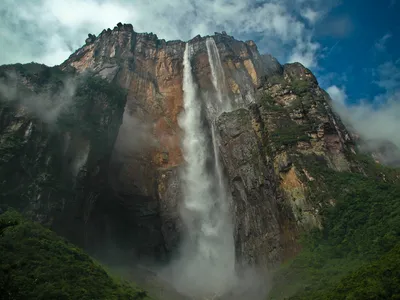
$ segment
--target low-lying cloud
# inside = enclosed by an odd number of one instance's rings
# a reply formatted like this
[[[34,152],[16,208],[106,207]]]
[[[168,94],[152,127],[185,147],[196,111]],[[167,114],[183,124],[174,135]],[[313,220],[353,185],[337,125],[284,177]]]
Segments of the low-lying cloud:
[[[362,149],[369,150],[383,149],[381,146],[387,144],[386,155],[386,161],[391,161],[400,162],[400,135],[398,134],[400,126],[400,60],[394,61],[390,60],[381,64],[373,71],[374,79],[373,83],[384,91],[372,99],[362,99],[358,101],[353,101],[356,99],[348,99],[345,87],[331,86],[326,90],[334,101],[333,104],[335,109],[348,126],[361,136],[365,143]],[[386,41],[391,35],[384,35],[375,45],[379,50],[384,51],[384,46]],[[392,143],[396,147],[391,147],[389,143]],[[397,147],[398,149],[392,149]]]
[[[330,86],[327,90],[333,100],[334,108],[342,118],[346,125],[356,132],[366,143],[363,149],[368,150],[374,150],[379,148],[384,142],[391,142],[400,149],[400,137],[399,133],[400,125],[400,90],[390,94],[386,94],[379,96],[375,102],[360,101],[358,104],[349,105],[346,103],[347,97],[345,90],[336,86]],[[395,151],[391,154],[387,154],[394,157],[386,157],[387,162],[400,160],[399,152]]]
[[[23,80],[20,75],[15,72],[8,72],[6,78],[0,79],[0,101],[17,103],[28,113],[32,114],[47,124],[54,124],[63,110],[67,108],[73,101],[77,86],[76,81],[72,78],[64,80],[63,85],[58,91],[54,93],[49,90],[44,90],[39,93],[30,92],[27,87],[29,83],[25,87],[25,89],[21,89],[21,83]]]

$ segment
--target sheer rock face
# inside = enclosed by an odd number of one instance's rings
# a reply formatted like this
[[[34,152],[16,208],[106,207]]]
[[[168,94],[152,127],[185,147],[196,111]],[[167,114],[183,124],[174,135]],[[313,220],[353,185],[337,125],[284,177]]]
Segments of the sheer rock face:
[[[101,80],[77,78],[71,73],[64,73],[57,69],[36,64],[1,66],[0,71],[0,205],[10,206],[21,210],[34,220],[47,225],[77,244],[92,249],[115,233],[115,225],[118,221],[110,210],[110,206],[107,200],[110,195],[107,185],[108,177],[108,164],[121,123],[126,100],[124,92],[120,88]],[[110,228],[107,236],[105,226]],[[112,210],[119,209],[117,204]]]
[[[224,169],[232,195],[232,208],[235,219],[235,241],[238,260],[245,263],[273,266],[294,255],[299,249],[297,241],[300,232],[321,225],[319,211],[325,204],[312,198],[312,178],[307,171],[310,162],[317,159],[325,162],[327,168],[350,170],[353,164],[348,158],[353,149],[352,142],[345,128],[331,110],[329,96],[318,87],[317,81],[311,72],[299,64],[280,65],[271,55],[260,55],[253,41],[241,42],[224,33],[213,36],[217,46],[225,75],[226,91],[232,101],[240,108],[220,115],[216,121],[220,142],[219,148]],[[180,186],[180,168],[184,163],[181,148],[182,131],[179,125],[179,116],[183,109],[183,93],[182,89],[184,42],[159,40],[155,34],[136,33],[130,25],[119,24],[112,30],[105,30],[97,37],[90,35],[85,45],[69,57],[60,67],[63,71],[83,74],[90,71],[127,90],[125,111],[113,117],[120,126],[118,131],[110,133],[111,150],[108,157],[103,161],[101,181],[91,177],[88,190],[99,184],[106,188],[102,191],[105,201],[93,206],[88,193],[85,201],[92,205],[84,209],[84,216],[90,215],[94,223],[82,230],[92,243],[115,234],[114,240],[120,239],[123,243],[114,242],[125,251],[132,251],[139,256],[153,256],[171,251],[177,246],[182,228],[179,218],[179,204],[182,198]],[[198,36],[189,41],[193,48],[191,64],[194,78],[199,88],[198,98],[203,101],[215,93],[211,78],[211,70],[206,47],[206,37]],[[104,233],[101,239],[93,233],[97,228]],[[27,131],[30,123],[24,125]]]
[[[246,108],[223,114],[218,118],[218,127],[221,138],[220,148],[228,176],[233,197],[233,204],[236,220],[236,247],[238,256],[251,263],[259,263],[272,266],[295,254],[299,249],[297,242],[299,232],[321,226],[319,210],[330,203],[313,200],[312,193],[317,187],[310,185],[314,179],[309,174],[308,169],[316,159],[325,161],[326,167],[338,170],[349,170],[353,167],[348,155],[354,151],[352,141],[343,125],[333,113],[329,104],[330,100],[326,93],[318,87],[317,81],[310,71],[299,64],[288,64],[283,67],[282,72],[265,78],[263,86],[258,89],[255,102]]]
[[[128,206],[137,205],[135,198],[139,195],[158,202],[159,211],[166,248],[170,250],[179,242],[179,218],[178,205],[181,194],[179,180],[179,167],[183,162],[180,142],[182,135],[178,119],[183,107],[183,89],[182,91],[184,42],[159,40],[156,35],[136,33],[130,25],[123,25],[112,30],[103,31],[95,40],[91,39],[87,44],[73,54],[60,67],[65,70],[73,68],[79,73],[92,71],[111,81],[116,82],[128,91],[127,101],[123,122],[114,149],[110,167],[110,180],[114,190],[121,196]],[[213,37],[216,42],[223,65],[227,86],[227,90],[231,98],[240,103],[249,103],[254,97],[255,87],[260,84],[259,78],[266,72],[266,66],[254,42],[240,42],[225,34],[217,34]],[[199,97],[205,98],[208,92],[213,92],[210,66],[204,37],[197,36],[190,41],[193,47],[192,62],[193,74],[200,91]]]

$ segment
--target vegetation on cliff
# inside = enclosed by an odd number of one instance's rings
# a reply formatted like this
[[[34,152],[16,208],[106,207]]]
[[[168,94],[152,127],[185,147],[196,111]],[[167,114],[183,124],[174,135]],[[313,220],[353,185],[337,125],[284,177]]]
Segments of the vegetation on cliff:
[[[322,231],[316,230],[304,238],[302,252],[294,259],[286,264],[278,271],[275,281],[275,285],[269,299],[282,299],[282,297],[292,295],[292,299],[396,299],[400,297],[399,279],[400,275],[400,204],[400,172],[378,165],[364,156],[356,156],[353,160],[361,166],[364,174],[356,172],[338,172],[325,167],[321,160],[314,157],[309,157],[307,164],[311,174],[316,180],[312,182],[310,190],[315,201],[322,199],[334,199],[334,206],[323,208],[324,226]]]
[[[400,271],[398,260],[400,253],[400,170],[387,167],[375,163],[369,155],[355,154],[351,150],[355,145],[349,138],[346,128],[334,114],[323,91],[319,89],[317,82],[299,66],[293,65],[285,76],[275,75],[266,79],[266,83],[258,94],[258,109],[255,114],[262,135],[262,141],[268,155],[275,164],[275,171],[281,181],[281,190],[287,198],[282,201],[282,210],[293,211],[299,228],[314,228],[322,224],[322,230],[316,228],[301,238],[301,252],[293,259],[286,262],[276,272],[269,299],[400,299],[399,285]],[[286,234],[294,237],[295,233],[291,232]]]
[[[66,200],[74,196],[74,177],[79,170],[74,170],[83,151],[87,150],[88,169],[95,168],[98,161],[107,160],[112,150],[122,118],[127,92],[118,86],[90,73],[78,76],[72,72],[65,72],[56,67],[51,68],[38,64],[32,63],[0,66],[0,83],[4,83],[0,92],[0,204],[16,208],[44,221],[52,210],[57,210]],[[34,203],[35,208],[30,206]]]
[[[3,299],[88,299],[149,299],[146,292],[132,286],[126,282],[112,277],[97,263],[81,250],[39,224],[26,220],[18,213],[14,211],[8,211],[0,215],[0,293]]]
[[[307,135],[307,131],[310,131],[310,124],[304,124],[300,125],[296,123],[290,118],[288,109],[282,106],[274,100],[274,98],[267,92],[261,97],[260,102],[261,104],[269,113],[274,115],[274,121],[275,129],[269,135],[269,142],[271,142],[278,148],[281,146],[292,146],[297,144],[297,142],[310,140],[309,136]]]

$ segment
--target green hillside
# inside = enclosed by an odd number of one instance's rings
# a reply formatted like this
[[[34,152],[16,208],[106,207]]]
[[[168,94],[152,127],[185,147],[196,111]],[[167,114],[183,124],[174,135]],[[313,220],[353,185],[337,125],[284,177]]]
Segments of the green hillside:
[[[66,299],[89,299],[149,299],[146,292],[134,287],[129,284],[111,276],[97,263],[81,250],[42,226],[25,219],[15,211],[7,211],[0,215],[0,294],[3,299]]]

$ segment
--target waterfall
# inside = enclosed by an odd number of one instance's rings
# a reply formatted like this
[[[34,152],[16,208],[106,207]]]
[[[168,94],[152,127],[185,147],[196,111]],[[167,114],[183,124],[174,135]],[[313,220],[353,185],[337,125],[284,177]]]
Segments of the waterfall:
[[[217,149],[213,119],[209,125],[202,114],[204,110],[204,104],[199,96],[198,88],[193,78],[191,63],[191,55],[192,49],[191,45],[186,44],[183,63],[184,67],[183,76],[184,106],[184,112],[179,121],[184,133],[183,142],[183,153],[185,164],[182,176],[183,191],[184,197],[181,207],[181,216],[186,229],[186,233],[182,245],[182,251],[180,259],[175,266],[174,282],[178,290],[187,294],[202,296],[209,293],[216,294],[222,294],[231,288],[235,281],[235,252],[233,234],[233,226],[228,208],[228,198],[224,187]],[[217,99],[221,105],[224,98],[221,86],[224,79],[221,63],[217,51],[211,47],[210,64],[213,63],[213,82],[217,92]],[[222,111],[215,110],[215,114]],[[214,113],[211,117],[215,118]]]
[[[210,67],[211,68],[212,82],[216,92],[218,103],[216,103],[220,108],[215,110],[216,113],[220,113],[223,111],[229,111],[232,109],[229,97],[227,97],[226,84],[225,76],[223,68],[221,62],[218,49],[215,42],[213,38],[210,37],[206,39],[206,44],[209,61]]]
[[[218,102],[212,101],[213,99],[208,98],[208,109],[211,126],[212,139],[214,156],[215,167],[221,196],[224,195],[228,195],[225,189],[222,172],[222,168],[220,164],[220,160],[218,148],[219,141],[217,138],[215,127],[215,119],[224,111],[230,111],[232,107],[229,97],[227,96],[225,74],[221,62],[218,49],[213,38],[210,37],[206,39],[206,46],[211,70],[213,87],[214,87]],[[226,200],[222,205],[227,206]]]

